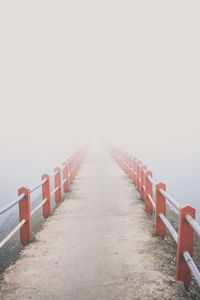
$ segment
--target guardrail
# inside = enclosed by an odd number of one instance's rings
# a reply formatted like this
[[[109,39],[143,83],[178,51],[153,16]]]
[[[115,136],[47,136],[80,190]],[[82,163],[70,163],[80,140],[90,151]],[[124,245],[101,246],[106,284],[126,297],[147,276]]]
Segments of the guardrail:
[[[192,258],[193,254],[194,240],[194,231],[200,238],[200,226],[195,219],[195,208],[187,204],[185,205],[179,205],[166,191],[166,185],[160,182],[158,183],[153,179],[151,171],[139,160],[137,158],[130,155],[126,152],[115,146],[108,144],[108,150],[119,165],[129,176],[133,181],[140,195],[141,199],[145,201],[145,210],[151,214],[155,211],[155,233],[165,238],[167,228],[168,230],[177,244],[176,268],[174,280],[179,283],[183,283],[186,289],[189,288],[193,276],[200,287],[200,273]],[[169,202],[178,213],[179,220],[178,229],[178,234],[166,216],[166,201]]]
[[[62,199],[62,187],[65,194],[68,191],[69,187],[72,183],[74,178],[77,173],[84,158],[86,151],[87,147],[84,146],[70,157],[64,162],[62,168],[56,167],[53,175],[43,174],[42,177],[41,183],[32,189],[25,187],[19,188],[18,193],[18,197],[4,206],[0,210],[0,215],[1,215],[19,203],[19,223],[0,243],[0,249],[9,241],[18,230],[20,230],[20,239],[21,243],[25,246],[32,238],[32,231],[31,218],[38,210],[41,206],[43,209],[43,217],[46,218],[52,213],[51,203],[51,199],[52,195],[55,195],[55,201],[57,205]],[[31,212],[31,203],[30,199],[32,193],[38,190],[40,188],[42,188],[42,200]],[[51,192],[51,184],[50,180],[54,177],[54,188]]]

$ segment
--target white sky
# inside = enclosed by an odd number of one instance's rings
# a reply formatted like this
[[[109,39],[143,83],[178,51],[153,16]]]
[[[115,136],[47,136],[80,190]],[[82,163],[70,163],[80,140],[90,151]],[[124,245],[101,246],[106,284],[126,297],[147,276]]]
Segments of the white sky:
[[[0,99],[1,103],[0,118],[0,135],[2,154],[6,165],[9,159],[20,160],[25,156],[33,161],[38,157],[42,158],[45,152],[52,153],[59,159],[73,145],[82,143],[85,139],[99,135],[107,137],[117,143],[130,148],[137,153],[162,151],[190,156],[197,155],[200,149],[199,135],[200,131],[199,115],[200,111],[200,45],[199,38],[200,34],[199,1],[125,1],[57,1],[19,1],[0,1]]]

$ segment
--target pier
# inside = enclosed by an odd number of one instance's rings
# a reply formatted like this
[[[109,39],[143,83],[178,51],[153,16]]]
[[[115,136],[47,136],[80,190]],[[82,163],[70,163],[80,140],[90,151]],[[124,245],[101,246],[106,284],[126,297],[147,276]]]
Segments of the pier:
[[[22,232],[22,242],[25,246],[22,251],[19,259],[4,272],[0,292],[0,299],[64,299],[173,299],[192,299],[190,292],[185,290],[184,283],[177,283],[173,278],[176,267],[171,260],[170,252],[163,245],[163,237],[155,232],[155,225],[152,218],[153,208],[153,193],[151,202],[146,207],[145,194],[141,197],[145,177],[141,177],[141,170],[137,168],[134,172],[134,160],[131,160],[132,174],[128,168],[130,160],[119,168],[115,160],[124,164],[124,157],[113,147],[99,145],[98,150],[93,145],[83,158],[82,152],[79,153],[72,185],[67,172],[68,163],[64,164],[67,168],[62,175],[67,177],[63,179],[59,178],[60,170],[55,168],[55,188],[54,193],[61,189],[61,183],[66,184],[64,196],[57,194],[57,208],[51,213],[51,206],[47,204],[43,212],[46,219],[42,228],[35,236],[35,240],[31,244],[31,230],[30,223]],[[40,207],[47,203],[51,193],[47,185],[43,189],[43,197]],[[21,227],[26,223],[27,215],[21,215]],[[161,224],[161,233],[165,232]],[[147,173],[149,177],[148,169],[143,168]],[[136,184],[132,184],[135,176]],[[28,193],[27,189],[20,192]],[[43,179],[50,179],[46,175]],[[136,181],[139,175],[141,180]]]

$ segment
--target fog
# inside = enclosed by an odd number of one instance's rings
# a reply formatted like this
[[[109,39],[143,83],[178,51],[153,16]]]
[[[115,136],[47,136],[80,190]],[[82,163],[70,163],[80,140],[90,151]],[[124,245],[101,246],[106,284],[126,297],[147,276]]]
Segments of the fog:
[[[181,202],[189,202],[198,207],[200,196],[199,178],[200,160],[200,135],[199,106],[200,93],[199,84],[200,80],[199,1],[51,1],[0,1],[0,8],[0,99],[1,103],[0,118],[0,132],[1,154],[0,161],[1,175],[0,188],[1,192],[0,205],[9,201],[17,194],[17,188],[22,185],[31,186],[39,182],[42,173],[51,172],[56,165],[60,165],[70,154],[86,141],[93,141],[100,136],[130,152],[138,157],[150,168],[157,179],[165,182],[169,192]]]

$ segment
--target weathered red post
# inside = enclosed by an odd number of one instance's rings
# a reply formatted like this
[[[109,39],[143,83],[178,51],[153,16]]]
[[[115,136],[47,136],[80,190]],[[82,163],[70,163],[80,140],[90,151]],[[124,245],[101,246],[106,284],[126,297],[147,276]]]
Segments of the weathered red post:
[[[50,176],[46,174],[43,174],[42,176],[42,180],[46,180],[42,185],[42,198],[43,200],[47,199],[48,200],[44,203],[43,208],[43,214],[44,218],[47,218],[51,213],[51,203],[50,186]]]
[[[21,195],[23,192],[25,195],[23,199],[19,201],[19,221],[25,220],[25,222],[20,229],[20,239],[21,243],[25,246],[32,238],[32,234],[31,215],[30,194],[30,189],[29,189],[25,187],[21,187],[18,191],[18,195]]]
[[[189,215],[195,218],[195,209],[189,205],[185,205],[180,207],[179,213],[178,242],[177,248],[176,265],[176,273],[174,277],[175,281],[180,283],[184,283],[186,289],[190,286],[191,280],[191,273],[189,268],[183,256],[184,251],[188,251],[192,258],[193,254],[194,231],[192,228],[188,223],[186,220],[186,215]]]
[[[143,188],[144,187],[145,189],[145,174],[144,174],[147,169],[147,168],[144,164],[141,168],[141,189],[140,193],[142,201],[143,200],[145,200],[145,192]]]
[[[55,202],[57,203],[61,201],[62,195],[61,177],[61,168],[57,167],[54,169],[55,173],[55,188],[59,188],[58,189],[55,193]]]
[[[153,188],[152,184],[148,178],[148,176],[152,177],[152,173],[151,171],[147,171],[145,174],[145,210],[152,214],[153,214],[153,206],[149,198],[148,197],[149,194],[152,198],[153,196]]]
[[[155,187],[156,195],[156,199],[155,216],[155,230],[156,234],[160,235],[161,236],[164,238],[166,235],[166,226],[161,219],[160,220],[159,214],[164,214],[162,215],[166,216],[166,198],[160,193],[160,189],[166,190],[166,185],[162,183],[157,183]]]
[[[141,184],[140,180],[141,168],[142,161],[137,161],[136,171],[136,175],[137,179],[136,180],[136,186],[138,191],[140,192],[140,188]]]
[[[69,184],[68,179],[69,181],[68,176],[68,164],[69,163],[65,162],[63,164],[64,169],[63,167],[63,180],[67,179],[65,180],[67,180],[64,184],[63,186],[65,194],[67,192],[69,187]]]

